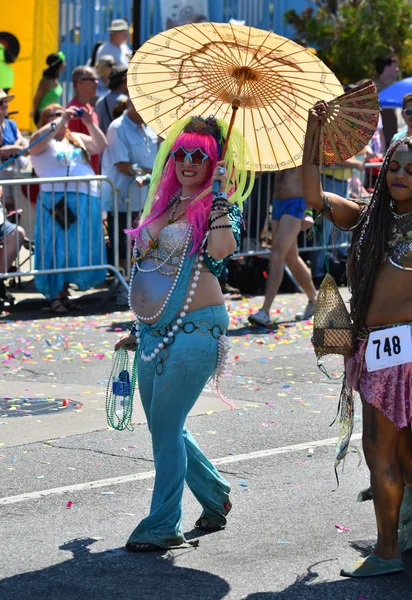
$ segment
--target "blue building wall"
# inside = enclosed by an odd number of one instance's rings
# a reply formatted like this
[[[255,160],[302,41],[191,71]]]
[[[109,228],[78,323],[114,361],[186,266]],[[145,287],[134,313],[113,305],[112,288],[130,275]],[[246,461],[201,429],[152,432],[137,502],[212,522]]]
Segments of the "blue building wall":
[[[84,64],[90,58],[95,42],[108,39],[107,29],[112,19],[121,18],[126,18],[129,23],[133,23],[133,0],[60,0],[60,48],[65,54],[67,58],[67,66],[62,83],[64,90],[64,99],[67,100],[71,95],[71,73],[74,67]],[[309,6],[314,6],[310,0],[209,0],[209,10],[210,20],[216,22],[226,22],[231,18],[245,21],[247,25],[269,30],[288,37],[293,37],[293,29],[285,24],[283,20],[284,12],[293,8],[298,12]],[[140,33],[141,43],[162,30],[160,6],[161,0],[141,0]]]

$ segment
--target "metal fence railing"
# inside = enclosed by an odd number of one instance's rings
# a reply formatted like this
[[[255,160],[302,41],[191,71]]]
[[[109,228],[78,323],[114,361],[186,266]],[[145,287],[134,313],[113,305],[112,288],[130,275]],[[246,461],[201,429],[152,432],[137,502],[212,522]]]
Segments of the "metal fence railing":
[[[126,289],[131,270],[131,262],[128,257],[120,269],[119,252],[119,208],[126,213],[123,219],[127,229],[131,228],[134,216],[132,206],[142,205],[130,192],[130,197],[119,204],[117,191],[112,181],[106,176],[41,178],[24,178],[1,181],[12,198],[12,202],[2,208],[5,219],[9,210],[17,214],[23,205],[21,221],[26,231],[25,250],[20,252],[20,242],[17,235],[10,243],[6,235],[0,242],[0,279],[34,277],[48,274],[87,271],[98,269],[110,271]],[[234,259],[247,256],[269,256],[271,251],[271,214],[273,191],[274,173],[266,173],[256,179],[253,192],[245,204],[245,232],[240,251],[235,255]],[[360,199],[371,194],[381,163],[366,163],[361,174],[352,171],[351,179],[345,180],[335,176],[342,173],[342,168],[334,167],[331,172],[322,172],[324,190],[342,195],[357,194]],[[323,231],[310,235],[305,231],[299,235],[298,249],[300,254],[332,250],[329,231],[325,222]],[[103,238],[104,216],[107,209],[104,205],[100,186],[110,186],[110,202],[113,224],[111,261],[106,258],[107,235]],[[333,242],[333,249],[339,250],[347,249],[350,243],[350,234],[339,230],[337,237]],[[87,221],[85,236],[83,223],[78,219],[70,223],[73,216],[79,215],[80,197],[84,203],[84,193],[88,199],[86,213],[82,205],[83,219]],[[43,205],[43,201],[47,194],[47,209],[52,216],[51,225],[45,226],[39,204]],[[63,244],[63,259],[56,256],[56,239],[60,236],[60,252]],[[67,189],[69,185],[75,189],[75,201],[71,195],[71,204],[67,202]],[[100,216],[98,224],[91,217],[93,202]],[[131,240],[129,235],[126,242],[126,256],[131,257]],[[13,269],[7,263],[11,254],[15,256]],[[98,195],[93,195],[92,186],[100,187]],[[69,228],[76,233],[69,238]],[[35,245],[34,229],[37,233]],[[84,253],[84,243],[88,249]],[[83,226],[83,235],[79,234]],[[38,221],[35,227],[36,214]]]
[[[1,250],[0,279],[34,277],[59,273],[68,273],[99,270],[112,272],[116,279],[127,289],[127,284],[123,275],[119,269],[118,247],[119,243],[117,200],[117,191],[110,179],[105,176],[96,175],[84,177],[41,178],[24,178],[0,181],[2,185],[7,187],[9,197],[4,199],[2,208],[4,220],[12,212],[26,231],[25,250],[20,249],[21,240],[19,235],[4,236],[0,242]],[[104,209],[100,187],[103,182],[112,187],[114,229],[113,227],[113,259],[112,263],[107,260],[106,244],[108,240],[104,230]],[[10,269],[11,259],[14,264]]]

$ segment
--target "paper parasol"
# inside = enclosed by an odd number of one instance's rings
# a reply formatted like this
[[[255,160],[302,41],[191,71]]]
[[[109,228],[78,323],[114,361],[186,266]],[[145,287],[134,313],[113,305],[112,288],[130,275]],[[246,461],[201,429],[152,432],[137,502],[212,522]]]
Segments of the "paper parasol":
[[[319,134],[313,146],[311,156],[311,162],[319,165],[320,146],[322,146],[322,165],[332,165],[338,162],[342,162],[357,154],[367,145],[377,128],[379,116],[379,99],[376,87],[371,79],[350,90],[344,94],[328,102],[325,125],[319,130]]]
[[[344,90],[332,72],[311,52],[288,39],[272,33],[254,28],[229,24],[198,23],[189,24],[160,33],[148,41],[135,53],[128,70],[128,85],[130,97],[144,121],[163,137],[167,134],[171,125],[181,117],[199,115],[205,117],[212,115],[233,124],[236,113],[236,126],[246,139],[254,160],[248,163],[249,169],[264,170],[279,170],[301,165],[308,111],[318,99],[329,101]]]

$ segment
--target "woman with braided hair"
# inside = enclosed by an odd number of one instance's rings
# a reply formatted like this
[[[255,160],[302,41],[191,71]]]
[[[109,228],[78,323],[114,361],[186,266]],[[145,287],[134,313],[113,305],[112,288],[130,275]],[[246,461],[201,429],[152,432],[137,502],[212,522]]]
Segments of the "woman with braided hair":
[[[232,131],[225,159],[221,160],[227,125],[212,118],[193,117],[177,121],[160,148],[152,171],[151,184],[141,221],[130,233],[134,240],[133,258],[134,266],[130,286],[129,303],[137,319],[130,333],[116,342],[115,349],[132,344],[137,345],[134,367],[137,371],[140,395],[151,434],[156,473],[150,513],[133,531],[126,546],[130,551],[143,552],[188,546],[181,529],[183,491],[185,481],[204,510],[195,526],[208,532],[223,529],[231,505],[229,498],[230,486],[199,448],[195,440],[184,426],[186,418],[208,380],[214,378],[217,383],[224,366],[229,344],[226,335],[229,321],[218,279],[223,267],[223,259],[234,253],[239,246],[242,220],[240,208],[253,185],[253,176],[246,191],[246,161],[244,141],[238,132]],[[214,181],[219,181],[219,191],[215,194],[210,190]]]
[[[103,225],[100,192],[96,182],[84,183],[68,182],[70,183],[42,183],[37,203],[35,230],[35,269],[42,270],[64,268],[72,268],[106,263],[106,249],[103,236]],[[39,129],[31,138],[30,143],[44,137],[30,149],[34,171],[40,177],[95,176],[90,160],[90,154],[101,153],[108,145],[103,133],[93,122],[91,113],[84,109],[81,118],[88,127],[90,135],[71,132],[68,127],[69,120],[78,115],[75,107],[64,108],[57,104],[51,104],[42,111],[39,122]],[[105,269],[95,269],[35,276],[36,287],[50,302],[50,309],[54,314],[63,315],[78,307],[69,299],[69,283],[74,283],[82,290],[86,290],[103,282],[105,278]]]
[[[348,260],[348,278],[351,295],[351,317],[356,336],[354,353],[346,362],[347,384],[360,393],[363,410],[363,449],[370,472],[371,492],[374,504],[378,533],[378,539],[374,552],[363,561],[341,571],[341,575],[353,577],[373,576],[403,571],[404,567],[400,552],[408,546],[407,536],[401,533],[398,541],[398,528],[400,512],[402,521],[411,519],[412,463],[412,440],[411,433],[412,411],[412,344],[411,340],[412,304],[412,138],[397,141],[388,149],[369,207],[330,193],[323,195],[319,166],[310,163],[310,154],[319,123],[324,123],[327,106],[326,102],[318,102],[309,112],[303,166],[305,201],[342,229],[354,229]]]

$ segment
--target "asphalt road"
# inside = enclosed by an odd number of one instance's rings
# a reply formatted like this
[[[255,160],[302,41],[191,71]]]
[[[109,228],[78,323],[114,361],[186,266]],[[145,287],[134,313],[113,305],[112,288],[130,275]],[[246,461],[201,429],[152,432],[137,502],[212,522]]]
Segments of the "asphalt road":
[[[106,382],[110,371],[113,342],[132,320],[128,311],[50,319],[47,312],[22,313],[0,319],[0,475],[0,533],[1,537],[0,600],[154,599],[313,600],[370,600],[411,599],[412,559],[406,555],[407,573],[370,580],[348,580],[339,576],[340,569],[370,552],[376,536],[372,503],[356,503],[357,492],[368,484],[368,470],[354,450],[348,457],[337,489],[333,467],[338,426],[328,427],[335,416],[341,382],[326,379],[318,369],[310,344],[311,324],[293,323],[293,314],[305,304],[302,296],[283,295],[274,307],[280,327],[272,333],[247,327],[246,314],[259,305],[258,299],[230,299],[232,352],[222,386],[225,394],[237,403],[232,412],[206,388],[186,424],[209,457],[216,460],[231,485],[233,507],[226,530],[202,536],[192,528],[201,510],[189,491],[185,492],[183,526],[189,540],[199,540],[199,547],[137,556],[123,550],[129,533],[147,513],[153,484],[153,465],[150,440],[141,409],[136,405],[134,432],[119,432],[106,428],[104,407]],[[361,421],[358,404],[353,444],[360,446]],[[339,373],[341,360],[333,358],[325,362],[332,373]]]

